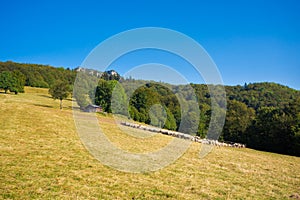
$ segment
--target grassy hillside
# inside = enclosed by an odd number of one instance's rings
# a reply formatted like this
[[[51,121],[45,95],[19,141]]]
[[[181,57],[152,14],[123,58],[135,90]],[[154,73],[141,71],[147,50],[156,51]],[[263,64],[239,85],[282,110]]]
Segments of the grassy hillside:
[[[214,148],[212,152],[203,159],[197,158],[201,144],[195,143],[190,148],[183,156],[174,163],[159,171],[151,173],[137,174],[120,172],[103,165],[91,156],[83,146],[76,132],[72,115],[71,100],[64,101],[64,110],[59,111],[59,102],[50,98],[46,89],[25,88],[26,93],[17,95],[0,94],[0,155],[1,159],[0,176],[0,199],[116,199],[264,199],[289,199],[290,196],[299,194],[300,188],[300,158],[257,151],[249,149]],[[118,146],[129,151],[138,152],[152,151],[166,145],[170,140],[169,136],[157,135],[150,138],[140,139],[122,134],[115,126],[113,118],[99,115],[99,121],[103,129],[109,130],[108,138]]]

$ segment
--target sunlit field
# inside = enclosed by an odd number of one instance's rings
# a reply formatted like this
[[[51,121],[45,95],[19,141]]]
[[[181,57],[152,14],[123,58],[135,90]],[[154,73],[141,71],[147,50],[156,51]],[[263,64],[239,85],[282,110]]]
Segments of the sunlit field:
[[[293,196],[300,196],[300,158],[248,149],[238,149],[226,147],[214,148],[210,154],[201,160],[198,156],[201,144],[193,143],[186,153],[174,163],[156,172],[142,173],[131,173],[121,172],[103,165],[86,151],[75,129],[72,111],[72,99],[63,100],[63,110],[59,110],[59,101],[51,99],[46,89],[32,88],[26,87],[26,93],[17,95],[0,93],[0,153],[1,160],[0,177],[0,198],[5,199],[194,199],[288,199]],[[140,153],[154,151],[166,145],[172,138],[162,135],[156,135],[152,137],[141,139],[121,132],[111,116],[97,114],[101,127],[105,132],[112,143],[121,148],[130,152],[136,152]],[[138,130],[127,128],[135,134],[139,134]]]

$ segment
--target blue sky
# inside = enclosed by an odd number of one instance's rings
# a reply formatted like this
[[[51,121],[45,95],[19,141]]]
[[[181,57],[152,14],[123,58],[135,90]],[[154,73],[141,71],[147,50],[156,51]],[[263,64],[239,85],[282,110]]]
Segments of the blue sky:
[[[113,35],[126,30],[141,27],[162,27],[172,29],[183,33],[193,38],[203,46],[217,65],[225,84],[230,85],[267,81],[280,83],[296,89],[300,89],[300,1],[295,0],[277,1],[242,1],[195,1],[148,0],[124,1],[61,1],[55,0],[49,1],[29,0],[25,1],[4,0],[0,1],[0,22],[1,26],[0,37],[0,61],[10,60],[20,62],[46,64],[73,68],[81,64],[91,50],[104,40]],[[202,82],[195,78],[192,82]],[[126,66],[117,66],[121,68]]]

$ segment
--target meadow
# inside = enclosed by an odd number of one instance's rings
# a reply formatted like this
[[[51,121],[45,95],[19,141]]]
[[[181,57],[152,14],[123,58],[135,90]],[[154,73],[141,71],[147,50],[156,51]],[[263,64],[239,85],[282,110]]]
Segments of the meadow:
[[[47,89],[25,87],[25,92],[17,95],[0,93],[0,181],[0,199],[289,199],[300,195],[300,158],[272,153],[258,151],[246,148],[241,149],[224,147],[214,148],[212,152],[201,160],[198,155],[201,144],[193,143],[183,156],[170,165],[156,172],[138,173],[121,172],[102,164],[91,155],[84,147],[76,131],[73,118],[72,107],[72,99],[63,100],[63,110],[59,110],[59,101],[51,99]],[[173,138],[163,135],[158,135],[148,138],[138,138],[121,132],[112,117],[98,114],[99,123],[113,144],[130,152],[147,152],[156,150],[167,144]],[[139,134],[137,130],[132,130],[135,134]]]

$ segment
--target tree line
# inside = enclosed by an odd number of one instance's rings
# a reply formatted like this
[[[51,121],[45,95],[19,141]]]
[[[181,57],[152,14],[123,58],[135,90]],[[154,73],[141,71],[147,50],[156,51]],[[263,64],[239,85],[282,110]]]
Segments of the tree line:
[[[239,142],[247,144],[247,146],[255,149],[280,153],[300,156],[300,92],[296,90],[274,83],[256,83],[252,84],[245,84],[244,86],[226,87],[228,99],[227,114],[222,136],[222,139],[226,140]]]
[[[226,112],[225,123],[219,141],[236,142],[245,144],[249,147],[255,149],[273,152],[300,156],[300,91],[296,90],[274,83],[251,83],[240,86],[225,86],[227,104],[224,110],[222,108],[217,112]],[[135,120],[172,130],[182,131],[186,133],[195,134],[203,138],[207,137],[208,129],[211,121],[212,103],[212,99],[207,85],[203,84],[177,85],[171,85],[145,81],[141,80],[123,80],[120,81],[123,89],[123,105],[128,109],[121,112]],[[118,82],[114,80],[100,80],[96,89],[95,96],[95,103],[102,106],[106,112],[112,112],[111,103],[114,85]],[[197,112],[193,109],[196,102],[200,112]],[[217,96],[215,99],[216,103],[221,104]],[[192,127],[197,123],[198,127]],[[130,84],[135,81],[137,84]],[[182,106],[187,108],[182,110]],[[136,88],[134,85],[140,85]]]
[[[55,84],[58,81],[62,81],[72,86],[76,77],[76,70],[72,70],[63,68],[64,67],[57,68],[47,65],[32,64],[22,63],[18,63],[10,61],[6,61],[8,62],[0,62],[0,73],[5,72],[18,73],[18,79],[22,79],[22,85],[34,87],[48,88]]]

